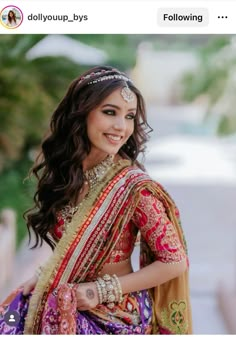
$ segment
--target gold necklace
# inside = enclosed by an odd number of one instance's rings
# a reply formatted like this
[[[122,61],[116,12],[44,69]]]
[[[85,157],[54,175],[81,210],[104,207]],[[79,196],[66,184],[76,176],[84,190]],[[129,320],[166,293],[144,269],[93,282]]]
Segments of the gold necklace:
[[[108,155],[105,159],[98,164],[92,168],[84,172],[84,176],[86,180],[85,183],[89,184],[89,188],[92,189],[98,182],[102,180],[105,175],[108,171],[113,165],[114,156],[112,155]],[[81,205],[82,201],[76,206],[72,206],[69,204],[62,208],[59,212],[60,217],[63,221],[63,225],[64,229],[62,229],[62,233],[66,232],[67,228],[71,221],[74,215],[78,210],[80,205]]]
[[[113,159],[114,161],[114,156],[112,155],[108,155],[105,159],[98,164],[92,168],[84,172],[84,176],[90,188],[92,188],[100,181],[101,181],[107,172],[112,166],[114,164]]]

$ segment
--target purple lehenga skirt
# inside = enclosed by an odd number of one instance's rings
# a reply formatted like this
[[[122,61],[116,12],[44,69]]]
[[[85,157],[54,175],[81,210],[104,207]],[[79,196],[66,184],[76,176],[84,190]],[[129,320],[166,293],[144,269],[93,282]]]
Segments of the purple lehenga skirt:
[[[117,305],[112,309],[108,309],[106,305],[98,305],[94,310],[86,311],[76,312],[76,334],[80,335],[109,334],[151,334],[152,302],[150,297],[148,291],[144,290],[143,291],[135,292],[125,295],[122,303]],[[31,295],[23,297],[22,290],[18,289],[10,295],[4,303],[0,307],[0,334],[9,334],[14,335],[24,334],[24,330],[25,318],[27,314]],[[56,292],[52,292],[49,297],[44,312],[40,328],[41,334],[58,334],[58,316]],[[18,322],[15,326],[9,326],[3,318],[9,315],[12,311],[17,312],[19,317]]]

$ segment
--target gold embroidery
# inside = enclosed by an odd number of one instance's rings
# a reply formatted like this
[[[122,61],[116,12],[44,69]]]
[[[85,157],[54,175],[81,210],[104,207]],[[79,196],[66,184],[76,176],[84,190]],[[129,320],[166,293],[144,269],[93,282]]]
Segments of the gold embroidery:
[[[137,228],[131,220],[130,222],[129,222],[125,225],[123,230],[116,244],[114,249],[107,260],[106,263],[112,264],[120,262],[123,262],[129,259],[131,256],[134,246],[135,243],[138,230]]]
[[[166,327],[174,334],[187,334],[188,329],[188,325],[185,319],[186,305],[187,304],[183,301],[179,301],[179,302],[174,301],[169,304],[169,310],[165,309],[161,311],[161,319],[165,327]]]
[[[173,225],[166,214],[164,206],[162,202],[155,197],[147,190],[140,190],[140,200],[137,207],[134,217],[136,225],[138,226],[140,230],[142,235],[156,257],[160,261],[166,263],[177,263],[183,261],[186,257],[184,248],[179,239],[176,231]]]

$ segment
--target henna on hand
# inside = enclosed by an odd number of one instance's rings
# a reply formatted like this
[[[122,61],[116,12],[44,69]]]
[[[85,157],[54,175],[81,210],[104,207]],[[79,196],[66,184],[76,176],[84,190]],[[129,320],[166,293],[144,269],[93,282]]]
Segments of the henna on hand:
[[[95,295],[94,291],[90,288],[86,289],[86,297],[89,299],[94,299]]]

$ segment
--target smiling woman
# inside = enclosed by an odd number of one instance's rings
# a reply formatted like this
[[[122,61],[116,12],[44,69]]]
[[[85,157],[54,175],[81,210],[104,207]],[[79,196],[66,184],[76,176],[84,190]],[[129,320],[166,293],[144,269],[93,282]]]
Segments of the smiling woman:
[[[87,123],[87,133],[91,143],[91,149],[89,154],[86,159],[87,162],[90,159],[102,157],[106,154],[116,155],[122,147],[128,140],[134,131],[134,121],[137,111],[137,99],[134,94],[122,97],[120,88],[113,92],[96,108],[88,114]]]
[[[0,313],[6,317],[13,310],[18,311],[20,318],[19,323],[14,326],[8,326],[4,319],[0,319],[0,334],[183,334],[191,333],[191,310],[189,301],[187,249],[179,218],[179,213],[173,201],[161,185],[151,179],[137,159],[138,155],[144,152],[150,128],[147,122],[144,101],[140,92],[126,75],[111,67],[95,67],[73,81],[64,97],[52,116],[49,135],[43,140],[41,152],[32,170],[38,180],[38,187],[34,197],[35,207],[25,213],[29,232],[33,230],[36,236],[35,247],[46,241],[55,252],[44,266],[40,266],[35,275],[12,293],[0,307]],[[131,256],[139,231],[141,239],[141,261],[140,270],[134,272],[131,263]]]

